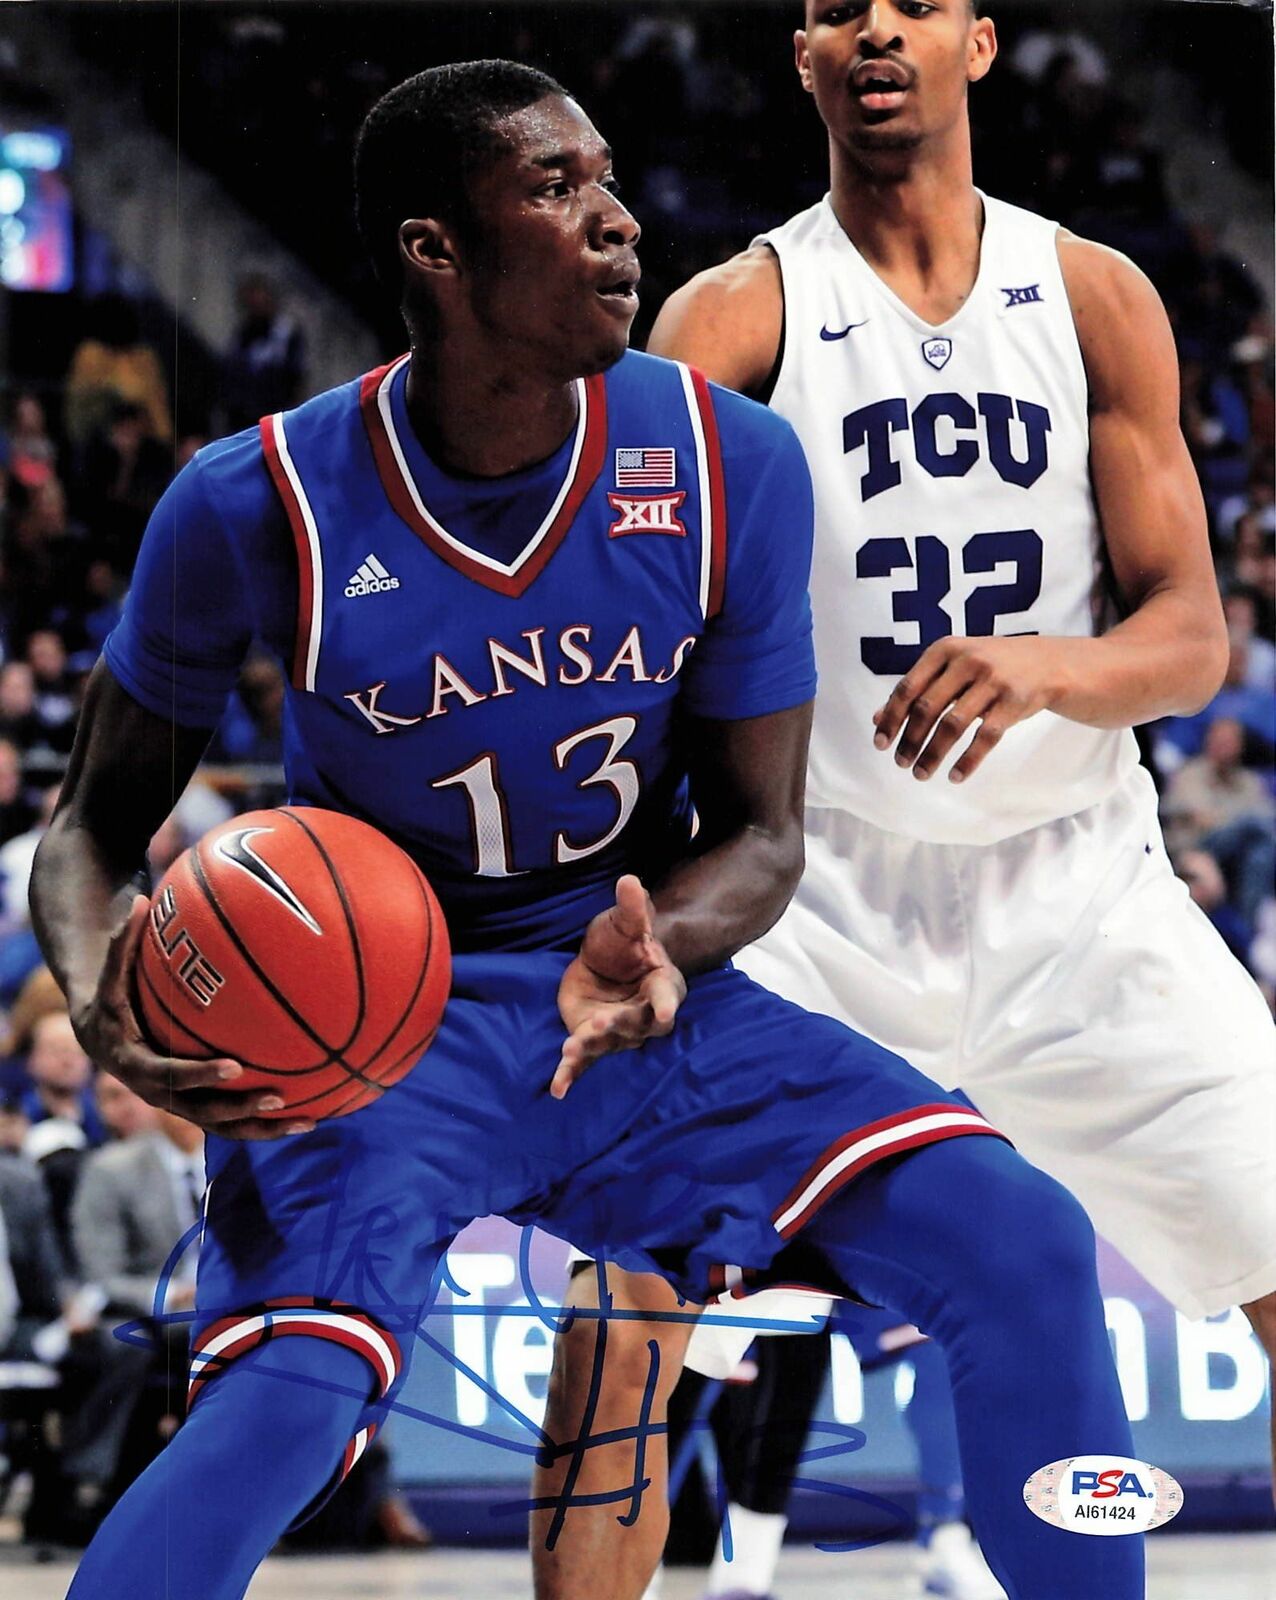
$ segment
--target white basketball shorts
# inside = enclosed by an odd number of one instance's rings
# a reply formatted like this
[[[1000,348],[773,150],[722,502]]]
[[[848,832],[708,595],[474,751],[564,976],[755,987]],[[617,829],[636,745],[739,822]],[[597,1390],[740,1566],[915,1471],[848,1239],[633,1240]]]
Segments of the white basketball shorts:
[[[1103,803],[989,846],[940,845],[887,833],[838,810],[807,811],[807,870],[793,902],[776,928],[737,959],[749,976],[808,1009],[836,1017],[896,1052],[947,1088],[961,1087],[1025,1157],[1060,1180],[1085,1205],[1097,1229],[1170,1301],[1191,1318],[1205,1316],[1276,1290],[1276,1030],[1260,992],[1174,876],[1161,839],[1153,781],[1140,767]]]

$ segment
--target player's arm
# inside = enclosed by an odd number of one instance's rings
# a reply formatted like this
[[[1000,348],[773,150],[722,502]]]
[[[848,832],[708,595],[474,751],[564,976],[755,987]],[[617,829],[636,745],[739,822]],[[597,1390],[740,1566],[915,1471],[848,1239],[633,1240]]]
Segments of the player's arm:
[[[950,775],[958,782],[975,769],[1009,726],[1044,709],[1093,727],[1119,728],[1201,709],[1220,687],[1227,660],[1226,633],[1209,546],[1202,494],[1179,423],[1179,365],[1168,320],[1153,286],[1127,259],[1104,247],[1064,234],[1060,240],[1060,257],[1090,383],[1090,470],[1111,568],[1127,617],[1100,638],[1017,637],[942,640],[931,646],[895,689],[876,719],[878,748],[885,749],[900,735],[895,760],[928,777],[977,717],[983,726]]]
[[[239,603],[246,588],[192,467],[186,470],[160,501],[143,542],[123,619],[91,676],[58,808],[34,859],[30,889],[33,927],[50,968],[65,994],[78,1039],[91,1057],[146,1100],[234,1137],[276,1137],[286,1129],[256,1117],[266,1097],[228,1089],[243,1069],[230,1060],[192,1061],[163,1057],[144,1042],[131,996],[132,971],[147,915],[147,900],[136,891],[149,843],[192,776],[226,700],[252,628]],[[220,584],[209,584],[209,571],[223,575]]]
[[[768,246],[755,246],[722,264],[699,274],[667,299],[654,324],[647,346],[649,353],[684,362],[702,371],[710,380],[750,396],[761,396],[770,378],[780,346],[783,322],[783,289],[778,258]]]
[[[578,1076],[599,1057],[669,1033],[686,990],[685,978],[720,965],[773,926],[796,889],[804,863],[802,812],[812,704],[808,703],[761,717],[730,721],[694,719],[688,730],[701,853],[679,864],[649,896],[636,876],[621,878],[615,907],[595,919],[559,990],[560,1011],[569,1032],[550,1091],[561,1099]]]
[[[680,701],[683,743],[700,830],[693,847],[648,895],[635,877],[621,879],[614,908],[594,919],[560,986],[559,1007],[569,1033],[551,1089],[560,1098],[594,1059],[670,1031],[689,976],[719,965],[774,924],[796,887],[803,865],[802,807],[815,675],[808,594],[813,522],[811,482],[797,438],[787,426],[744,400],[719,393],[716,408],[723,437],[727,516],[724,597],[682,670]]]
[[[230,1060],[190,1061],[161,1056],[145,1042],[132,1005],[131,976],[149,905],[136,888],[150,842],[194,772],[211,732],[182,728],[144,708],[115,680],[106,664],[99,661],[89,681],[76,740],[55,816],[38,850],[32,872],[30,894],[33,927],[50,968],[66,996],[75,1033],[89,1056],[149,1102],[233,1137],[278,1137],[280,1124],[254,1119],[265,1097],[226,1091],[243,1069]]]

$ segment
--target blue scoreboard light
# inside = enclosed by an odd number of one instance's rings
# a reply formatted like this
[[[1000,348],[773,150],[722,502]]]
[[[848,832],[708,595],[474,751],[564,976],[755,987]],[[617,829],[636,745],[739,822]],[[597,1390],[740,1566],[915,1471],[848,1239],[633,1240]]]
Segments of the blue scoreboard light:
[[[73,212],[69,180],[70,141],[66,131],[54,128],[34,129],[0,129],[0,282],[10,290],[57,292],[68,291],[74,283]]]

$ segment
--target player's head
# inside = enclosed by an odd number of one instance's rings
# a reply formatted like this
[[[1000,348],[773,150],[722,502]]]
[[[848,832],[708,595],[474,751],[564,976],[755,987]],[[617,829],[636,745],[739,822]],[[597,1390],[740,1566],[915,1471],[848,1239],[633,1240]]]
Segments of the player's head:
[[[493,59],[432,68],[398,85],[373,106],[360,132],[354,161],[358,224],[381,280],[399,296],[410,327],[428,337],[451,334],[482,340],[509,360],[564,379],[603,370],[623,354],[636,305],[638,226],[614,193],[610,151],[579,105],[550,76],[516,63]]]
[[[834,143],[867,165],[900,170],[914,152],[965,127],[968,86],[985,76],[997,52],[993,22],[980,14],[980,0],[805,0],[805,26],[795,34],[797,65],[804,87],[812,93]]]

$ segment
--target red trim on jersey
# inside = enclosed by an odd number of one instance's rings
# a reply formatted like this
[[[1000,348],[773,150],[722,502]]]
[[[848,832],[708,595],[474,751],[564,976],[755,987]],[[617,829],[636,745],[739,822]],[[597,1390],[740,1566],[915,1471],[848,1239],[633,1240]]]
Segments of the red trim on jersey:
[[[721,610],[725,585],[727,516],[724,475],[720,440],[713,403],[707,380],[698,369],[689,368],[704,435],[709,484],[711,541],[710,574],[705,617],[706,622]],[[701,520],[703,528],[704,511],[702,507]]]
[[[298,597],[296,630],[292,670],[292,685],[299,689],[306,689],[306,667],[313,616],[315,586],[310,543],[299,501],[282,462],[275,433],[275,426],[280,413],[260,419],[259,428],[265,461],[286,513],[296,548],[298,571]]]
[[[574,474],[556,515],[530,554],[514,563],[515,571],[504,573],[496,571],[442,536],[439,526],[421,515],[407,484],[379,406],[379,391],[386,376],[399,362],[392,362],[365,375],[360,384],[360,406],[382,486],[396,513],[442,560],[465,576],[501,594],[514,598],[522,594],[540,574],[563,540],[585,498],[598,478],[606,456],[607,406],[605,378],[599,374],[584,380],[584,434]]]
[[[787,1240],[803,1228],[820,1209],[850,1181],[878,1162],[925,1145],[971,1134],[1005,1137],[968,1106],[951,1103],[939,1103],[910,1109],[859,1128],[842,1136],[823,1151],[772,1215],[781,1237]],[[828,1177],[798,1215],[781,1225],[779,1221],[837,1158],[863,1140],[895,1129],[897,1133]],[[943,1113],[973,1120],[925,1129],[916,1124]]]
[[[339,1471],[338,1484],[345,1478],[370,1444],[378,1431],[378,1424],[372,1423],[362,1429],[347,1443]]]
[[[193,1372],[187,1390],[188,1413],[204,1387],[236,1359],[265,1343],[284,1336],[319,1337],[356,1351],[372,1366],[377,1382],[377,1398],[383,1398],[402,1370],[402,1353],[396,1337],[370,1315],[353,1306],[334,1301],[324,1302],[304,1297],[276,1298],[256,1308],[217,1320],[202,1331],[192,1346],[192,1363],[224,1335],[242,1326],[242,1333],[219,1349],[198,1372]],[[314,1317],[292,1316],[286,1321],[273,1320],[270,1313],[314,1310]],[[389,1352],[390,1370],[385,1369],[385,1356],[375,1342],[361,1331],[361,1327],[371,1331]],[[334,1316],[357,1326],[342,1326],[333,1322]]]
[[[990,1135],[1011,1142],[970,1107],[957,1103],[941,1103],[914,1107],[852,1130],[828,1146],[810,1166],[771,1217],[782,1240],[790,1240],[844,1187],[876,1163],[924,1145],[973,1134]],[[734,1268],[716,1264],[708,1270],[709,1297],[739,1299],[760,1291],[781,1287],[827,1294],[834,1292],[826,1287],[767,1277],[770,1268]],[[781,1227],[780,1220],[838,1157],[862,1141],[893,1130],[898,1132],[843,1168],[830,1174],[799,1213]],[[939,1114],[968,1119],[924,1130],[916,1125]],[[728,1273],[734,1274],[735,1282],[728,1283]]]

